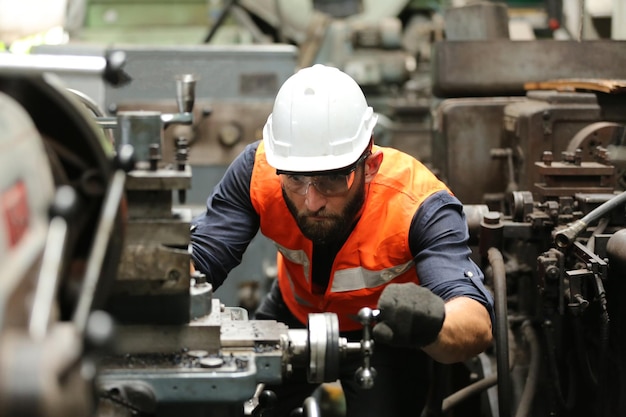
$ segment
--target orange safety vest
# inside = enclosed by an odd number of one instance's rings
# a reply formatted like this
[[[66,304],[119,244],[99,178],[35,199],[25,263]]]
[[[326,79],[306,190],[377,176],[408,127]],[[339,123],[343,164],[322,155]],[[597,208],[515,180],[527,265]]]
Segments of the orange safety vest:
[[[338,314],[340,331],[358,330],[363,328],[358,319],[358,311],[364,307],[376,308],[378,299],[385,286],[390,283],[414,282],[419,283],[409,245],[408,236],[411,222],[420,204],[429,196],[438,191],[449,190],[419,161],[395,149],[375,146],[374,151],[382,150],[384,154],[383,164],[370,184],[361,218],[334,259],[329,282],[325,294],[317,294],[313,292],[311,277],[312,242],[301,233],[282,196],[281,184],[275,169],[267,163],[262,141],[256,153],[250,188],[252,204],[260,217],[261,233],[277,245],[278,282],[285,302],[293,314],[303,323],[308,323],[308,313],[333,312]]]

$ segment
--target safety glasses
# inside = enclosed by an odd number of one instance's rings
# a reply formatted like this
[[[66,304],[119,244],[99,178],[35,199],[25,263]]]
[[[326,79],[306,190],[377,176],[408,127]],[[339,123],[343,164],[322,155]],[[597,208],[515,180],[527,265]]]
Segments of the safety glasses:
[[[310,176],[292,173],[285,173],[278,171],[277,172],[281,179],[282,185],[286,190],[303,196],[307,193],[309,186],[313,186],[322,195],[328,197],[334,197],[343,195],[349,192],[353,184],[357,167],[371,155],[371,151],[366,151],[353,165],[335,172]]]

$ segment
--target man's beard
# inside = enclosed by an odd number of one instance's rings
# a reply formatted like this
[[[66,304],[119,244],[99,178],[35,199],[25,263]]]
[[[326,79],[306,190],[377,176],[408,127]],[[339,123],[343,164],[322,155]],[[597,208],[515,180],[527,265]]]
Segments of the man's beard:
[[[352,197],[347,202],[342,212],[338,214],[329,214],[324,207],[316,212],[312,212],[305,210],[299,213],[293,202],[289,199],[283,188],[283,197],[290,211],[304,236],[311,240],[315,244],[325,245],[343,240],[352,229],[357,216],[361,209],[365,200],[365,184],[362,177],[360,182],[355,181],[352,188],[357,187],[356,191]],[[322,217],[324,220],[310,220],[309,217]]]

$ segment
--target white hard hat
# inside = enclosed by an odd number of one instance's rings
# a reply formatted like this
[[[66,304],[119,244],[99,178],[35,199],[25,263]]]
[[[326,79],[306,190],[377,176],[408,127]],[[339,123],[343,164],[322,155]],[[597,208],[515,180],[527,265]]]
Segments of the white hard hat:
[[[278,170],[292,172],[312,172],[334,170],[346,167],[357,161],[369,143],[377,118],[372,108],[368,106],[364,95],[359,85],[349,76],[336,68],[318,64],[300,70],[286,81],[277,94],[273,109],[263,129],[263,136],[268,164]]]

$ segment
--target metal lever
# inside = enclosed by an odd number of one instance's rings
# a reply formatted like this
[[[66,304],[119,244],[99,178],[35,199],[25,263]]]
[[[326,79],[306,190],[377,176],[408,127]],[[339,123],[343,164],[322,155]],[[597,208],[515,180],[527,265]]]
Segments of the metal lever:
[[[115,221],[124,196],[126,177],[126,172],[130,170],[134,164],[133,159],[133,148],[129,145],[123,145],[118,152],[116,161],[119,166],[114,172],[104,199],[103,205],[98,224],[94,226],[96,233],[89,255],[77,305],[74,312],[72,320],[79,333],[85,334],[89,317],[94,307],[96,292],[106,260],[108,244],[109,240],[113,237]]]
[[[78,196],[75,190],[69,186],[61,186],[57,190],[51,211],[52,218],[50,222],[42,264],[38,278],[29,325],[29,332],[32,338],[39,341],[43,340],[47,334],[50,318],[54,309],[57,291],[62,277],[63,263],[69,231],[68,225],[78,206]]]
[[[58,55],[50,54],[4,54],[0,63],[0,69],[3,73],[7,72],[15,74],[40,76],[44,73],[66,74],[74,76],[79,75],[98,75],[110,84],[117,87],[125,85],[131,81],[130,75],[123,70],[126,63],[126,54],[122,51],[110,51],[104,56]]]
[[[192,113],[195,102],[196,79],[193,74],[183,74],[176,77],[176,98],[178,113],[160,113],[152,112],[158,114],[158,118],[163,125],[167,126],[173,124],[192,125],[194,121],[193,113]],[[118,117],[107,117],[101,116],[96,118],[96,123],[104,129],[116,129],[122,124]]]
[[[381,310],[365,307],[360,310],[358,314],[360,321],[363,326],[363,337],[361,341],[361,353],[363,356],[363,366],[358,369],[355,374],[355,379],[362,388],[369,389],[373,387],[376,374],[376,370],[371,366],[370,359],[374,349],[374,342],[371,335],[371,330],[370,326],[373,320],[379,316]]]
[[[195,89],[196,81],[195,77],[191,74],[184,74],[176,77],[176,89],[177,101],[179,113],[188,113],[192,111],[194,106],[195,100]]]
[[[165,127],[171,124],[192,125],[194,121],[193,114],[192,113],[195,101],[195,96],[196,78],[191,74],[183,74],[176,77],[176,100],[179,113],[169,114],[166,113],[161,115],[161,120]]]

